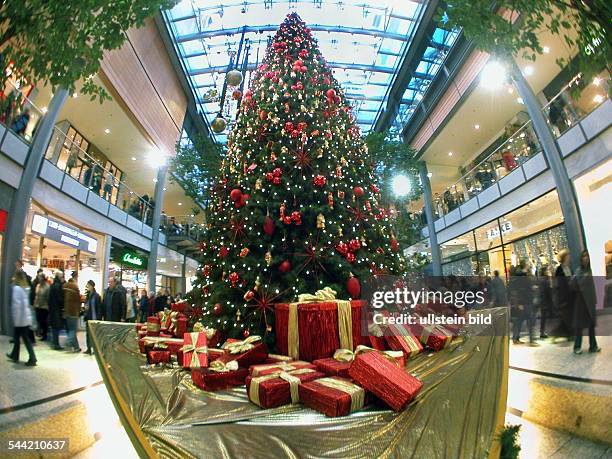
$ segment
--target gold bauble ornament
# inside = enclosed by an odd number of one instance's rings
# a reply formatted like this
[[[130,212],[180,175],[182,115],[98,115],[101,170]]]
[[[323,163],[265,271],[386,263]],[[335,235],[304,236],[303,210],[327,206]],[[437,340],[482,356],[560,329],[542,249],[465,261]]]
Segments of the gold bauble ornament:
[[[217,116],[213,121],[211,124],[212,131],[218,134],[223,132],[226,129],[227,125],[227,121],[221,116]]]
[[[318,229],[324,229],[325,227],[325,218],[323,214],[321,213],[319,213],[317,217],[317,220],[316,225]]]
[[[230,71],[226,74],[226,80],[228,85],[231,86],[239,86],[242,81],[243,77],[241,72],[235,69]]]
[[[267,266],[270,266],[272,262],[272,255],[270,251],[267,251],[264,257],[265,263],[266,261]]]

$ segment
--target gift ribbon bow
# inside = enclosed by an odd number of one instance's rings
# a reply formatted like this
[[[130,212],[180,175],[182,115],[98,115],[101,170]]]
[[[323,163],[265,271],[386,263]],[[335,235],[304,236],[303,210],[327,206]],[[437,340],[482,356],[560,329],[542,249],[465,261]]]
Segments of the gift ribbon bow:
[[[325,287],[314,294],[298,294],[298,302],[289,303],[288,334],[288,355],[295,359],[299,359],[299,339],[298,316],[298,305],[302,303],[314,302],[331,301],[336,300],[336,292],[329,287]],[[353,349],[352,332],[352,313],[350,301],[341,300],[337,300],[338,316],[338,328],[341,348]]]
[[[254,348],[256,343],[263,339],[259,336],[253,335],[255,336],[250,336],[244,340],[241,341],[227,342],[223,344],[222,348],[227,350],[231,354],[238,354],[246,352]]]
[[[158,315],[159,313],[160,322],[165,326],[167,323],[168,318],[171,312],[168,308],[163,309],[165,310],[159,312]]]
[[[275,369],[279,371],[284,371],[286,372],[295,370],[299,368],[299,366],[295,366],[296,364],[301,365],[308,364],[305,362],[293,362],[289,363],[283,362],[276,363],[263,365],[255,365],[251,367],[251,376],[258,376],[264,371],[271,369]]]
[[[349,362],[353,361],[358,354],[372,351],[377,352],[394,364],[399,366],[398,358],[400,360],[403,356],[403,351],[380,351],[364,345],[359,345],[354,352],[348,349],[339,349],[335,351],[333,358],[338,361],[345,362]]]
[[[350,412],[354,412],[363,408],[365,401],[365,393],[364,389],[357,385],[352,383],[349,381],[331,377],[326,377],[315,380],[316,383],[335,389],[339,390],[349,395],[351,399],[351,405]]]
[[[252,402],[261,407],[261,402],[259,396],[259,387],[262,382],[269,380],[280,378],[288,382],[290,386],[291,404],[295,404],[299,402],[299,391],[298,387],[301,382],[297,375],[314,372],[315,370],[308,368],[304,368],[285,372],[286,371],[281,371],[266,375],[254,377],[251,380],[249,388],[249,398]]]
[[[215,360],[210,363],[209,368],[213,372],[221,373],[233,371],[237,371],[239,367],[238,362],[234,360],[225,363],[219,360]]]
[[[203,354],[206,355],[207,351],[207,346],[197,346],[198,336],[199,338],[199,333],[189,333],[191,340],[191,344],[185,344],[179,349],[185,353],[191,353],[191,360],[188,366],[190,368],[199,368],[201,367],[199,358],[199,354]]]
[[[379,324],[374,323],[370,323],[368,326],[368,332],[372,335],[379,338],[384,336],[384,333],[382,327],[381,328]]]

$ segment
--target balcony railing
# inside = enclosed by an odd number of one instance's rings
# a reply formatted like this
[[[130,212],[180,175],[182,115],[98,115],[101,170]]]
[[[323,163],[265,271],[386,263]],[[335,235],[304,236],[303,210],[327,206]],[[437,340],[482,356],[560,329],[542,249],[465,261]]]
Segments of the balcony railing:
[[[50,162],[59,169],[95,194],[137,219],[150,226],[155,202],[146,195],[140,196],[123,181],[117,175],[112,166],[107,166],[82,148],[75,141],[74,134],[69,135],[57,126],[55,126],[45,157]],[[12,106],[0,115],[0,121],[9,129],[29,144],[38,123],[46,111],[46,108],[42,109],[25,96],[21,95],[13,99],[19,99],[19,104]],[[10,82],[15,93],[22,94],[14,83]]]
[[[530,120],[522,125],[496,148],[488,156],[472,167],[454,183],[446,188],[443,193],[435,198],[434,207],[434,212],[438,218],[447,214],[496,183],[542,150],[539,140]],[[600,77],[594,80],[593,84],[581,89],[579,97],[575,97],[573,93],[580,82],[577,76],[568,84],[541,109],[555,137],[559,137],[569,129],[578,123],[607,99],[609,78]]]
[[[169,216],[162,213],[160,224],[160,232],[166,235],[166,239],[168,246],[173,244],[183,246],[194,245],[204,238],[206,230],[205,225],[197,223],[193,215],[175,216]]]

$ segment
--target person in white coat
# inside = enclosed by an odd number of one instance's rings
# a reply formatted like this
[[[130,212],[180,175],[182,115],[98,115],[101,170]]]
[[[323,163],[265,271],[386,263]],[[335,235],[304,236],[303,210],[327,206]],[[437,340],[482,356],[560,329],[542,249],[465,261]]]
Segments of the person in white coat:
[[[18,362],[20,353],[20,340],[23,339],[25,345],[29,355],[29,359],[26,363],[27,366],[36,366],[36,358],[30,337],[30,328],[32,324],[32,313],[29,301],[29,296],[25,289],[28,287],[28,281],[25,272],[18,270],[13,277],[12,295],[12,316],[14,328],[14,341],[12,353],[7,354],[7,357],[14,362]]]

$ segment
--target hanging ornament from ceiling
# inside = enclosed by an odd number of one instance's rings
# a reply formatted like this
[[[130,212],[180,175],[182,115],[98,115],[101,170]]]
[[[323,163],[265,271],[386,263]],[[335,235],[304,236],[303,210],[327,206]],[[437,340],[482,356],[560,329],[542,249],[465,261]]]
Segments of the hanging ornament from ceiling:
[[[242,81],[243,77],[241,72],[235,69],[229,71],[226,75],[226,80],[228,85],[230,86],[234,86],[235,87],[240,85]]]
[[[211,127],[214,132],[218,134],[223,132],[226,128],[227,126],[227,121],[220,115],[219,115],[211,122]]]

